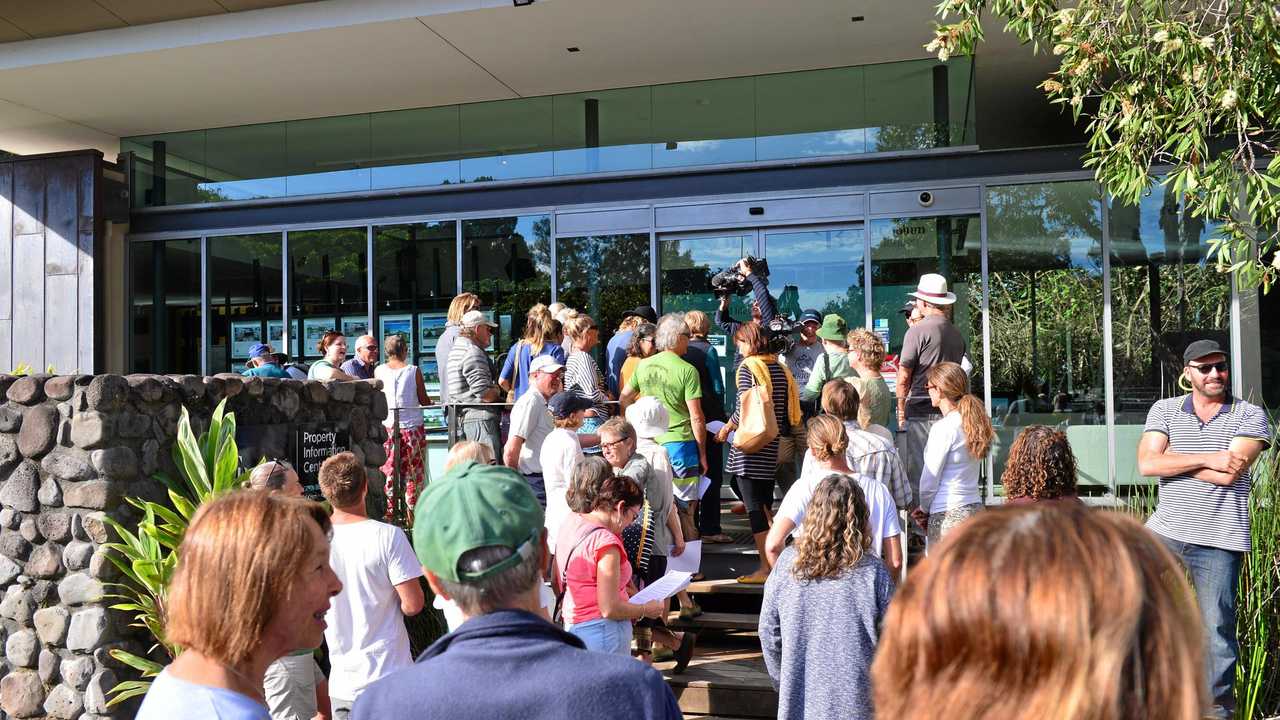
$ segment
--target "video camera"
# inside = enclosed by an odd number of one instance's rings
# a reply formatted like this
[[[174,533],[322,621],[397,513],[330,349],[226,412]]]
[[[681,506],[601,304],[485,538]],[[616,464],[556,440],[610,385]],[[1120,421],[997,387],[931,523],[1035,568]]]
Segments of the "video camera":
[[[720,272],[713,276],[710,282],[713,293],[716,297],[734,296],[744,296],[751,292],[751,286],[746,277],[738,271],[736,265]],[[743,259],[753,274],[758,275],[767,281],[769,270],[767,260],[763,258],[756,258],[752,256],[747,256]]]
[[[795,336],[799,330],[799,323],[794,322],[784,315],[777,315],[767,325],[769,337],[769,353],[781,356],[790,350],[795,341]]]

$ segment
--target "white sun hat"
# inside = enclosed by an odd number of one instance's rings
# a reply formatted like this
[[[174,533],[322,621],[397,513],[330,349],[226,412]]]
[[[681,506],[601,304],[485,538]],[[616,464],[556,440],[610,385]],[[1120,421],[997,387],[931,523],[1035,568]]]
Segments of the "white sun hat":
[[[930,273],[921,276],[918,285],[917,290],[909,295],[934,305],[949,305],[955,303],[957,299],[956,295],[948,291],[947,281],[941,274]]]
[[[626,419],[635,429],[638,437],[652,439],[667,432],[670,420],[668,411],[656,397],[647,396],[639,399],[626,410],[625,415]]]

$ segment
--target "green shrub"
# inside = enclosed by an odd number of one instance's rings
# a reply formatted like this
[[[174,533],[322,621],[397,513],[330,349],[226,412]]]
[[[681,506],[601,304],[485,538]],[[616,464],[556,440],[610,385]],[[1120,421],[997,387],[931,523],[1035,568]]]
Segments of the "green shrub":
[[[1251,510],[1252,530],[1252,551],[1245,556],[1240,578],[1237,626],[1240,644],[1240,655],[1235,684],[1239,720],[1251,720],[1272,717],[1280,712],[1280,447],[1280,432],[1254,467]]]
[[[172,453],[174,463],[181,473],[178,481],[163,472],[155,476],[166,488],[170,505],[132,498],[126,500],[143,512],[135,533],[110,518],[105,519],[121,541],[107,544],[109,560],[123,573],[124,582],[111,584],[117,592],[108,596],[119,601],[111,608],[134,614],[131,626],[145,629],[156,641],[148,654],[161,650],[172,660],[180,649],[165,640],[163,615],[168,585],[177,561],[177,549],[195,512],[200,505],[221,493],[241,487],[248,473],[239,473],[235,414],[225,414],[225,400],[215,409],[208,431],[198,438],[194,435],[187,410],[183,408]],[[140,671],[141,679],[120,682],[112,690],[112,705],[145,693],[165,664],[115,648],[111,653],[112,657]]]

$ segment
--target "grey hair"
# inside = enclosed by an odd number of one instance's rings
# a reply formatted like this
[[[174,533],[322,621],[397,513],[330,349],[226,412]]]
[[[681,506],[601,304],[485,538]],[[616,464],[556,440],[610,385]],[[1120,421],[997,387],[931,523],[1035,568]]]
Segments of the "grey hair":
[[[283,489],[287,481],[288,473],[295,470],[289,462],[281,460],[265,461],[253,468],[245,485],[248,489],[276,491]]]
[[[670,350],[677,346],[681,336],[689,332],[684,319],[684,313],[674,312],[665,315],[659,319],[655,336],[655,348],[660,351]]]
[[[514,566],[494,575],[475,582],[457,583],[438,578],[443,590],[466,615],[475,616],[514,606],[521,595],[529,591],[541,579],[542,552],[540,548]],[[458,569],[467,572],[480,572],[508,559],[514,552],[511,548],[503,546],[489,546],[473,549],[462,554],[458,561]]]
[[[635,428],[628,421],[621,417],[615,416],[604,423],[597,429],[597,433],[603,432],[607,431],[617,436],[624,441],[637,439]]]

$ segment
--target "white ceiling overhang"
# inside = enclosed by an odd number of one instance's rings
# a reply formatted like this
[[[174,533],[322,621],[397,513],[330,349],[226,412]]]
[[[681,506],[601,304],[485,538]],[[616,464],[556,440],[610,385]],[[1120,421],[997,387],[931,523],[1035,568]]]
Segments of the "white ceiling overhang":
[[[118,137],[273,121],[922,58],[933,18],[933,0],[894,3],[836,0],[549,0],[515,8],[509,0],[325,0],[0,44],[0,148],[22,153],[91,146],[114,154]],[[1044,69],[1024,61],[1030,54],[999,33],[991,32],[991,68],[1020,82],[1035,84]]]

